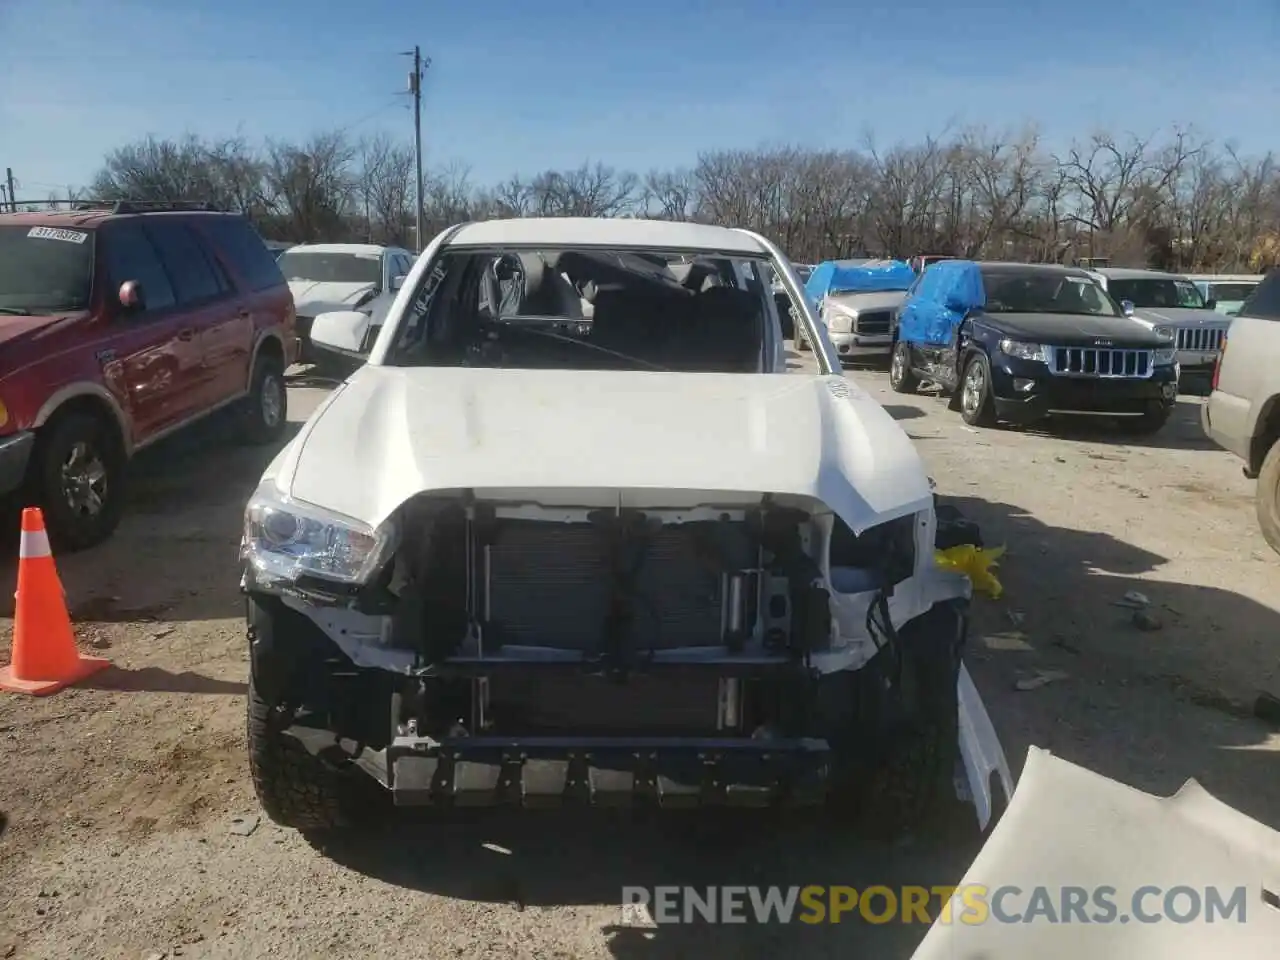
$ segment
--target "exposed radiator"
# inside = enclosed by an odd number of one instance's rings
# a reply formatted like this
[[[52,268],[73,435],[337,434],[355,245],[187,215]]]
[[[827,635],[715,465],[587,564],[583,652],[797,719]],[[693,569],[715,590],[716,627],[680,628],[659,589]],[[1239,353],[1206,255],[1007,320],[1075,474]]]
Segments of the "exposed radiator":
[[[477,580],[487,586],[484,616],[504,645],[540,646],[594,652],[600,649],[613,588],[611,550],[605,533],[591,524],[506,520],[498,521],[491,544],[478,557]],[[638,651],[717,645],[723,639],[725,590],[723,568],[741,570],[757,565],[756,549],[742,524],[691,523],[665,526],[654,533],[635,585],[635,615],[631,642]]]

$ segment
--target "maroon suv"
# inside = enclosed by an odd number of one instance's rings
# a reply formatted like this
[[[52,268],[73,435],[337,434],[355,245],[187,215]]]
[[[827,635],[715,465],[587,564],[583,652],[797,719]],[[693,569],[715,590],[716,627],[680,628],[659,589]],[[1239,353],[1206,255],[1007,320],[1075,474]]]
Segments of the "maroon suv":
[[[285,280],[260,236],[243,216],[205,210],[118,202],[69,211],[0,214],[0,495],[16,494],[43,507],[50,536],[64,549],[80,549],[107,539],[122,517],[127,460],[137,450],[221,408],[235,404],[245,440],[264,444],[280,437],[286,421],[285,369],[295,358],[294,305]]]

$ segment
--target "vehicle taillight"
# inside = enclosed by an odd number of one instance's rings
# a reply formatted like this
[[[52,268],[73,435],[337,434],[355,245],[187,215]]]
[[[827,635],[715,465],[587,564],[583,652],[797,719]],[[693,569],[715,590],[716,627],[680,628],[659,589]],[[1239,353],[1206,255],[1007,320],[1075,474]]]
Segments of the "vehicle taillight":
[[[1211,389],[1215,391],[1218,387],[1221,368],[1227,347],[1227,335],[1224,333],[1215,363],[1211,380]]]

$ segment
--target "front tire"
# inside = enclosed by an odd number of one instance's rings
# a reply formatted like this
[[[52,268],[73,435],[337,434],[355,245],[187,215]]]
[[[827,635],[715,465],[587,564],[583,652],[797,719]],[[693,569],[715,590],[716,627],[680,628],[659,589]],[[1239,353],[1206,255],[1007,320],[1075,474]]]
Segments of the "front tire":
[[[1259,525],[1266,541],[1276,552],[1280,554],[1280,440],[1276,440],[1272,445],[1265,457],[1259,472],[1256,484],[1256,508]]]
[[[920,382],[912,370],[911,363],[911,350],[910,345],[902,341],[895,341],[890,363],[889,378],[891,389],[900,394],[912,394],[916,392]]]
[[[278,441],[282,437],[287,421],[287,393],[282,362],[272,354],[260,351],[254,363],[249,394],[244,400],[241,412],[245,442],[254,445],[264,445]]]
[[[958,387],[960,413],[964,422],[972,426],[993,426],[996,420],[992,393],[990,367],[986,356],[976,352],[969,360],[966,365]]]
[[[107,540],[118,526],[123,513],[126,499],[127,457],[118,431],[104,417],[76,411],[57,418],[43,429],[37,441],[32,468],[35,500],[42,506],[47,531],[53,545],[60,550],[70,552],[86,549]]]
[[[291,715],[278,709],[259,694],[251,671],[247,695],[247,733],[250,771],[256,795],[263,810],[271,820],[279,825],[303,831],[327,831],[346,825],[343,807],[343,785],[338,774],[305,749],[300,742],[284,733],[282,727]]]
[[[941,602],[899,630],[896,642],[901,655],[901,674],[893,688],[887,681],[895,674],[894,651],[887,646],[857,673],[855,697],[847,698],[844,710],[832,704],[831,722],[825,732],[833,749],[832,812],[877,834],[896,833],[949,824],[958,806],[954,779],[959,759],[959,714],[958,681],[968,620],[964,601]]]

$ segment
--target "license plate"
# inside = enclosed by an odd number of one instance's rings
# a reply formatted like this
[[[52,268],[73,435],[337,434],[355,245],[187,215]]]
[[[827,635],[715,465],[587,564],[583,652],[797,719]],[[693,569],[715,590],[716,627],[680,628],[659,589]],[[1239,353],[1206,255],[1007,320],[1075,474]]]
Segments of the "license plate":
[[[1194,365],[1211,364],[1215,362],[1217,358],[1217,352],[1200,352],[1185,352],[1180,355],[1179,361],[1185,365]]]

